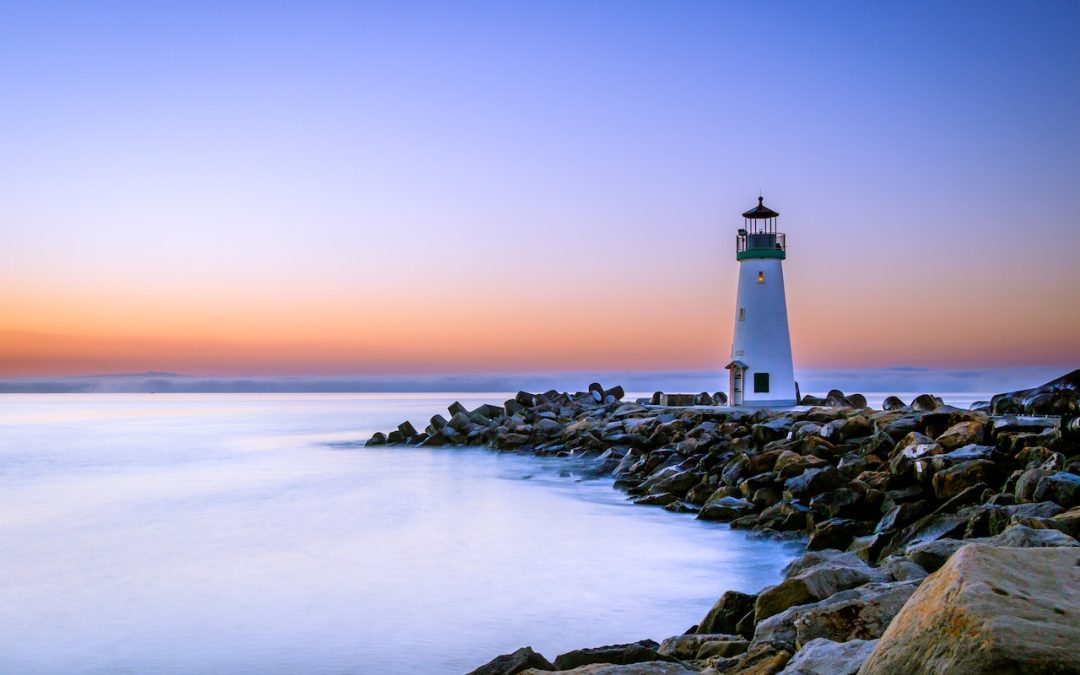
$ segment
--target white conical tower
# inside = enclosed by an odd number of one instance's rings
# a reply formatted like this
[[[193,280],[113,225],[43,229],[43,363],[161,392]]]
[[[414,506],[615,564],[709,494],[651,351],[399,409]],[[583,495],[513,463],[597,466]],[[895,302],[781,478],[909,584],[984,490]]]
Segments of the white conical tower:
[[[731,361],[726,367],[729,371],[729,404],[735,406],[763,406],[778,407],[795,405],[797,396],[793,370],[791,344],[788,323],[782,262],[786,257],[785,235],[776,231],[778,213],[764,206],[763,197],[759,197],[759,205],[743,214],[745,228],[738,230],[736,255],[740,267]]]

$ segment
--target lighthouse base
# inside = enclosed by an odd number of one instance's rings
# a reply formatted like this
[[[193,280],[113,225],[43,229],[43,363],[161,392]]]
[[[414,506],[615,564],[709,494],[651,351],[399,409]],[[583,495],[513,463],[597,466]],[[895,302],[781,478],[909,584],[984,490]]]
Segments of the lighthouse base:
[[[798,403],[793,399],[778,399],[776,400],[760,400],[744,401],[737,405],[733,405],[730,407],[751,408],[788,408],[795,407]]]

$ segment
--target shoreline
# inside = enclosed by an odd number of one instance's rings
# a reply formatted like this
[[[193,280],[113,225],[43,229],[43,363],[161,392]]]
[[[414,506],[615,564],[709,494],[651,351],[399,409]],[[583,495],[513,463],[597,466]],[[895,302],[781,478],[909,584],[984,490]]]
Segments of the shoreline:
[[[408,421],[389,433],[375,433],[368,445],[479,446],[501,451],[588,459],[636,504],[692,514],[761,536],[806,540],[806,551],[789,566],[782,581],[753,595],[727,591],[696,627],[663,640],[584,648],[548,660],[526,646],[472,671],[477,675],[514,675],[519,672],[634,673],[869,673],[933,653],[939,668],[990,673],[1018,660],[1029,671],[1034,663],[1080,669],[1080,590],[1035,607],[1028,621],[1047,626],[1051,636],[1022,646],[1009,644],[1010,631],[987,624],[1001,609],[984,592],[972,595],[984,606],[957,607],[927,598],[934,592],[956,591],[967,579],[1007,565],[1000,559],[1019,555],[1032,570],[1049,570],[1015,592],[1028,597],[1060,582],[1060,574],[1080,576],[1080,428],[1080,370],[1039,387],[1000,395],[963,411],[924,393],[908,403],[889,396],[880,411],[867,408],[865,398],[832,390],[825,398],[804,397],[799,407],[780,410],[717,407],[708,393],[669,399],[696,405],[660,406],[648,401],[625,402],[621,387],[606,389],[594,383],[587,392],[521,392],[501,405],[484,404],[471,411],[455,402],[420,432]],[[960,611],[987,619],[974,634],[994,650],[942,644],[941,628]],[[1072,628],[1057,629],[1059,616],[1072,616]],[[1023,586],[1024,580],[997,580]]]

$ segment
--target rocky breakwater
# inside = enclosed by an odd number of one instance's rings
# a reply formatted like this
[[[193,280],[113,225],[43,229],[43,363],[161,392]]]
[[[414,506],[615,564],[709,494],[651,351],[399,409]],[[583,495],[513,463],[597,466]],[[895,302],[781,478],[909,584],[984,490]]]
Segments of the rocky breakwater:
[[[1080,672],[1080,579],[1076,578],[1080,556],[1080,370],[1035,389],[999,395],[966,411],[948,406],[931,394],[906,403],[890,396],[880,411],[865,407],[865,399],[835,391],[787,411],[652,406],[649,401],[623,402],[623,391],[592,385],[587,393],[521,393],[501,406],[484,406],[472,411],[452,405],[449,419],[437,414],[422,433],[406,422],[388,435],[376,434],[371,443],[404,442],[419,445],[485,445],[499,450],[587,458],[599,472],[610,473],[635,502],[685,512],[767,536],[807,539],[807,552],[789,567],[782,581],[755,594],[726,592],[697,626],[665,640],[587,648],[557,657],[553,663],[527,648],[499,657],[474,673],[512,675],[519,672],[628,673],[707,673]]]

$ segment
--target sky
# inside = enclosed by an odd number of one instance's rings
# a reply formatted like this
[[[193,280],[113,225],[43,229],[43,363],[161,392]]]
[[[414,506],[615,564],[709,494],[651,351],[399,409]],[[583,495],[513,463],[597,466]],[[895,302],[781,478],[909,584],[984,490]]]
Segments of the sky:
[[[735,232],[760,193],[779,212],[789,251],[784,265],[796,370],[1076,368],[1080,359],[1080,2],[620,2],[1,3],[0,27],[0,377],[53,377],[155,371],[207,376],[310,376],[593,371],[715,371],[729,360],[736,288]]]

